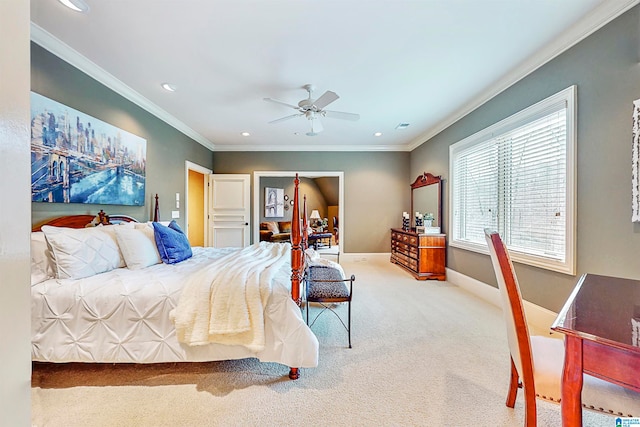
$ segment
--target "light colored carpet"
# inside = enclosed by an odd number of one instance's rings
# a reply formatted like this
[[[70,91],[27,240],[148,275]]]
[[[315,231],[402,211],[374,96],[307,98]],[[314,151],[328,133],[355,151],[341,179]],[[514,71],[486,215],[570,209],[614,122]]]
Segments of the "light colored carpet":
[[[509,361],[505,333],[500,310],[446,282],[419,282],[389,262],[342,262],[347,274],[355,274],[353,313],[353,348],[348,350],[346,332],[330,313],[324,313],[313,328],[320,341],[320,365],[314,369],[301,369],[301,379],[293,382],[287,378],[288,368],[277,364],[263,364],[253,359],[223,362],[147,365],[35,364],[32,385],[32,418],[34,426],[369,426],[523,426],[523,402],[521,391],[514,410],[504,405],[508,383]],[[561,426],[559,406],[538,401],[539,426]],[[615,426],[614,418],[584,410],[584,426]]]

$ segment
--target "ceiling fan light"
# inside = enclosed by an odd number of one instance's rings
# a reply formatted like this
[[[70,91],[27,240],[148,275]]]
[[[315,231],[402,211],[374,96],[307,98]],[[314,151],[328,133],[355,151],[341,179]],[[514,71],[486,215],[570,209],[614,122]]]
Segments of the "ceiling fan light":
[[[87,13],[90,9],[87,3],[83,0],[59,0],[59,2],[63,4],[65,6],[77,12],[83,13]]]

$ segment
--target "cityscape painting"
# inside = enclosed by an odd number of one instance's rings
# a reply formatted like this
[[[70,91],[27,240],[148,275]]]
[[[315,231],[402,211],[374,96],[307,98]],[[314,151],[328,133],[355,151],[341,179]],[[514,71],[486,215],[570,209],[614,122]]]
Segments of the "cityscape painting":
[[[32,201],[41,202],[129,205],[140,206],[144,205],[145,195],[146,140],[102,121],[31,91],[31,183]]]

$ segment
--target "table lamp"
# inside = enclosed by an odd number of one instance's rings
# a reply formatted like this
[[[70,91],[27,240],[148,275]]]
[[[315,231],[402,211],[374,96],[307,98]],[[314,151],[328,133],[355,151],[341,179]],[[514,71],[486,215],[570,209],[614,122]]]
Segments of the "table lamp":
[[[312,220],[311,223],[312,224],[315,226],[321,218],[319,214],[319,211],[314,209],[311,213],[310,218]]]

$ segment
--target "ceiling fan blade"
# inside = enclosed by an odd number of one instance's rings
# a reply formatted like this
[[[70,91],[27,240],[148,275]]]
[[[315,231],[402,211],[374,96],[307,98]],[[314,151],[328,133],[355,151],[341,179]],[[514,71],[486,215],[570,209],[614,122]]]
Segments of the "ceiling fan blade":
[[[360,114],[335,111],[325,110],[324,112],[323,110],[323,115],[330,118],[333,118],[346,120],[355,121],[359,120],[360,116]]]
[[[272,124],[288,120],[293,118],[298,117],[304,115],[301,113],[299,114],[295,114],[283,117],[272,121],[268,122],[268,124]]]
[[[322,110],[324,107],[338,99],[339,99],[339,97],[335,92],[329,91],[327,91],[315,101],[313,105],[319,110]]]
[[[264,101],[280,104],[298,110],[299,108],[298,106],[294,105],[270,98],[263,98]]]

